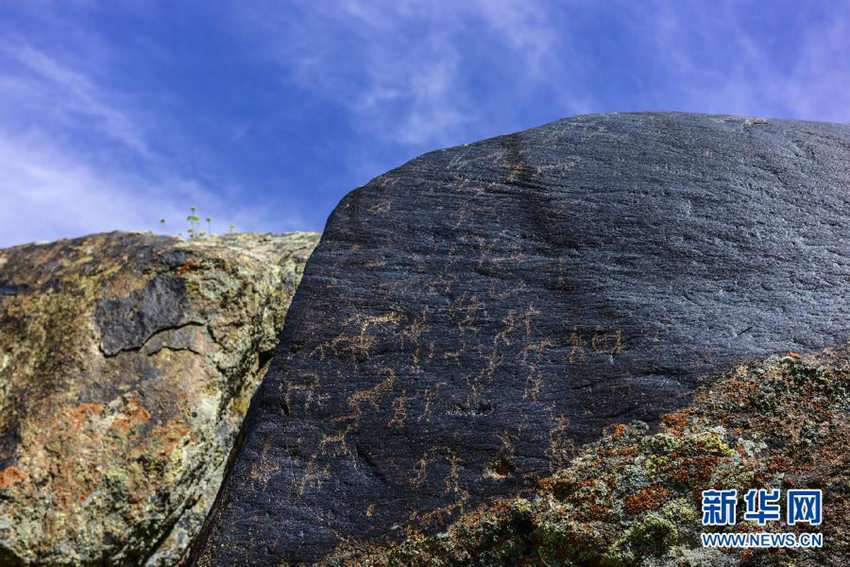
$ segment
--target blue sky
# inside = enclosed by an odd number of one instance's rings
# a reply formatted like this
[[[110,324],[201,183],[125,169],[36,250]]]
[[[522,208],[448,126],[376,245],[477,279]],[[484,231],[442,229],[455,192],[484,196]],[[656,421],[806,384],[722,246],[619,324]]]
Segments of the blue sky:
[[[186,208],[195,204],[220,232],[232,224],[245,231],[321,230],[332,208],[347,191],[425,151],[528,128],[562,117],[589,112],[679,110],[850,122],[850,2],[602,1],[485,0],[373,1],[346,0],[205,2],[0,0],[0,246],[115,229],[161,231],[158,220],[165,216],[172,234],[185,227]]]

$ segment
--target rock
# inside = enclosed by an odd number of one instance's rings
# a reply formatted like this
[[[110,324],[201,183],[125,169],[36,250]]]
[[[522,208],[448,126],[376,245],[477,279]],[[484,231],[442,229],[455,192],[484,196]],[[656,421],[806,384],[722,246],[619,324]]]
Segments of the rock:
[[[850,129],[846,125],[702,115],[654,113],[581,116],[466,146],[426,154],[350,193],[333,212],[295,298],[270,371],[250,406],[224,483],[192,555],[196,565],[300,563],[318,561],[344,542],[383,543],[401,540],[409,531],[432,533],[492,497],[529,493],[539,479],[567,466],[577,447],[599,438],[605,425],[640,420],[654,426],[662,414],[683,406],[711,373],[741,361],[787,351],[801,352],[841,344],[848,338],[850,263]]]
[[[109,233],[42,245],[28,245],[0,250],[0,564],[47,564],[174,565],[198,530],[218,490],[225,461],[252,394],[265,373],[305,262],[319,238],[316,234],[230,235],[203,241],[184,241],[169,237],[124,233]]]
[[[466,515],[436,537],[411,536],[387,550],[349,545],[327,561],[327,565],[369,567],[452,565],[510,566],[517,565],[601,565],[658,566],[789,565],[802,566],[843,565],[850,556],[850,488],[846,477],[850,464],[847,448],[850,444],[850,350],[845,348],[795,359],[790,357],[753,362],[722,373],[709,391],[701,391],[691,407],[663,416],[660,431],[651,434],[642,421],[610,428],[600,441],[585,446],[567,467],[540,482],[538,493],[529,499],[498,499],[483,509]],[[699,533],[725,530],[702,526],[701,491],[720,487],[739,491],[738,524],[726,532],[821,532],[825,545],[812,549],[720,550],[702,547]],[[802,523],[790,527],[781,520],[762,525],[745,519],[743,496],[750,488],[777,488],[784,503],[788,489],[822,488],[824,497],[822,525],[816,528]]]

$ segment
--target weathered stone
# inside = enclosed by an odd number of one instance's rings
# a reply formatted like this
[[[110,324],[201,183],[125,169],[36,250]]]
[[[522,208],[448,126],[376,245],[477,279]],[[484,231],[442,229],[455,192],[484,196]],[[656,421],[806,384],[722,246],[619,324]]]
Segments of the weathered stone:
[[[850,129],[845,125],[685,114],[619,114],[575,117],[509,136],[427,154],[349,194],[331,215],[323,239],[309,263],[269,373],[255,397],[239,437],[236,454],[193,556],[200,565],[272,564],[317,561],[345,539],[379,542],[401,538],[407,529],[432,531],[489,496],[521,493],[570,460],[574,445],[597,439],[605,425],[637,419],[654,424],[662,413],[685,404],[706,373],[737,361],[785,350],[806,350],[839,344],[848,338],[850,263]]]
[[[485,567],[579,565],[661,567],[782,566],[811,567],[846,565],[850,554],[850,487],[848,483],[850,434],[850,350],[843,348],[797,358],[777,356],[727,370],[708,390],[700,392],[692,406],[662,417],[661,430],[652,434],[642,421],[610,428],[600,441],[585,446],[566,468],[541,481],[536,494],[529,498],[497,499],[481,509],[465,515],[445,532],[429,538],[415,533],[388,550],[349,541],[326,563],[333,566],[382,567],[412,567],[440,565],[465,565]],[[825,499],[822,524],[816,528],[806,524],[787,525],[783,520],[763,524],[744,518],[743,494],[758,488],[778,488],[783,502],[789,488],[821,488]],[[701,546],[701,532],[822,532],[823,547],[808,549],[712,549]],[[702,526],[701,492],[719,487],[737,490],[741,498],[735,526]]]
[[[200,241],[184,241],[169,237],[111,233],[41,245],[26,245],[0,251],[0,564],[176,564],[199,528],[216,494],[228,453],[252,394],[265,373],[303,267],[319,236],[313,234],[231,235]]]

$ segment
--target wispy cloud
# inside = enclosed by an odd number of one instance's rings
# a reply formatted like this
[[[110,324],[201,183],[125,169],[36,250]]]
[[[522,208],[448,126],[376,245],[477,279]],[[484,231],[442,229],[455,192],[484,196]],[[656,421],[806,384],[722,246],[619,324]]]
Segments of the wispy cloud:
[[[116,230],[165,232],[173,235],[185,229],[188,205],[200,205],[199,214],[214,218],[214,231],[225,232],[231,223],[241,230],[265,231],[277,220],[296,229],[301,221],[296,215],[273,220],[269,215],[285,209],[277,202],[270,212],[267,203],[242,203],[241,190],[235,189],[233,199],[220,191],[214,191],[194,180],[162,173],[156,176],[140,177],[132,171],[92,166],[65,148],[57,147],[41,136],[32,136],[25,141],[0,133],[0,193],[3,205],[0,209],[0,246]],[[168,224],[163,228],[158,221],[164,217]]]
[[[155,220],[163,216],[175,220],[186,213],[161,191],[152,191],[145,181],[134,178],[131,174],[93,169],[64,150],[52,148],[48,141],[36,139],[24,144],[4,134],[0,139],[0,166],[3,172],[0,188],[4,205],[0,210],[0,243],[10,244],[119,229],[132,230],[149,230],[157,228]],[[180,193],[197,198],[205,198],[198,187],[180,187]]]
[[[547,21],[545,5],[538,1],[478,0],[469,3],[440,0],[425,2],[368,2],[349,0],[332,3],[299,3],[297,9],[277,14],[269,4],[253,4],[253,10],[238,9],[245,33],[258,40],[261,50],[268,52],[303,90],[330,99],[347,109],[356,126],[367,133],[414,146],[446,144],[477,134],[481,123],[492,120],[493,100],[482,100],[475,83],[486,70],[508,65],[514,73],[509,82],[501,84],[488,98],[510,99],[525,84],[534,84],[553,70],[546,65],[558,65],[558,36],[552,22]]]
[[[236,4],[80,3],[42,3],[0,8],[0,43],[0,246],[116,228],[149,230],[163,217],[178,226],[188,205],[198,205],[222,226],[232,223],[246,230],[320,229],[333,204],[348,190],[424,151],[517,130],[576,113],[643,110],[684,110],[850,122],[850,6],[844,4],[721,0],[709,3],[666,0],[604,2],[536,0],[340,0],[324,2],[255,0]]]
[[[652,48],[658,65],[666,66],[665,75],[677,81],[673,91],[667,86],[652,93],[652,101],[671,99],[678,91],[680,108],[710,112],[734,113],[844,122],[850,121],[850,60],[846,57],[850,44],[850,6],[840,3],[830,3],[826,12],[806,10],[804,5],[791,5],[790,13],[782,13],[780,3],[771,10],[757,10],[754,5],[726,0],[709,4],[656,2],[650,7],[630,7],[632,23]]]
[[[270,214],[259,207],[243,204],[240,189],[187,176],[172,157],[152,147],[151,139],[165,130],[143,126],[146,116],[133,102],[138,95],[116,91],[92,78],[103,74],[102,70],[80,68],[18,37],[10,36],[0,41],[0,164],[0,246],[113,230],[163,231],[158,219],[167,218],[166,230],[173,234],[186,227],[187,206],[199,205],[204,215],[212,215],[220,232],[232,223],[244,230],[263,230],[273,225]],[[294,215],[283,221],[298,227],[300,218]]]
[[[780,95],[792,114],[813,119],[850,122],[850,60],[847,56],[850,45],[850,9],[844,9],[844,16],[822,24],[816,29],[809,29],[804,32],[800,49],[792,71],[786,79],[777,85]]]
[[[847,120],[850,113],[850,60],[845,56],[850,48],[850,6],[835,4],[806,8],[793,3],[764,4],[733,1],[698,3],[663,0],[647,3],[616,2],[612,3],[491,0],[378,3],[349,0],[338,3],[302,3],[296,12],[278,20],[267,6],[258,10],[250,28],[304,89],[342,104],[364,132],[379,133],[405,145],[437,145],[479,135],[494,121],[522,104],[547,104],[555,116],[586,111],[677,109],[776,115],[814,119]]]
[[[144,156],[151,157],[151,153],[138,127],[126,113],[108,101],[108,96],[84,74],[68,67],[43,51],[37,49],[24,40],[13,41],[7,40],[0,42],[0,50],[8,58],[21,64],[27,73],[18,76],[20,82],[29,82],[28,91],[32,93],[38,93],[42,99],[42,104],[49,104],[52,115],[62,114],[61,119],[67,123],[74,119],[73,115],[78,115],[84,118],[89,126],[100,129],[106,136],[122,143]]]

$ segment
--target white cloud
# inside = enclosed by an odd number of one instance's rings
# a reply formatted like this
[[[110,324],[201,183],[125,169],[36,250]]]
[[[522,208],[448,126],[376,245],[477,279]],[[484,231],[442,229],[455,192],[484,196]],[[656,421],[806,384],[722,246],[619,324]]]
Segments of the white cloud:
[[[83,70],[77,69],[22,40],[5,38],[0,44],[1,70],[0,81],[4,86],[0,94],[0,163],[0,246],[118,229],[133,230],[155,230],[157,221],[164,214],[175,218],[179,211],[176,201],[188,197],[211,198],[187,181],[162,171],[164,162],[152,152],[130,109],[124,109],[111,102],[109,92],[95,83]],[[147,162],[149,173],[127,170],[117,154],[123,153],[131,159]],[[163,189],[166,180],[176,191],[167,194]]]
[[[564,42],[558,41],[558,33],[553,21],[547,19],[551,7],[541,2],[536,1],[518,2],[514,0],[475,0],[473,4],[478,16],[490,25],[501,38],[521,55],[526,67],[526,77],[533,76],[542,79],[546,73],[547,65],[554,65],[558,58],[567,58],[573,54],[563,52]]]
[[[803,41],[803,47],[798,54],[792,73],[782,83],[777,86],[781,96],[796,115],[812,119],[850,122],[850,60],[847,56],[850,33],[847,22],[850,21],[850,12],[847,17],[837,18],[815,29],[808,30]]]
[[[537,1],[479,0],[470,3],[447,0],[384,2],[345,1],[299,4],[297,10],[281,13],[268,4],[258,4],[246,12],[241,5],[234,19],[243,21],[245,35],[258,41],[259,50],[270,54],[302,89],[328,99],[347,109],[354,125],[367,134],[401,144],[433,147],[476,137],[482,123],[491,122],[492,104],[484,104],[470,92],[469,77],[480,71],[476,66],[508,64],[517,72],[499,93],[487,93],[508,101],[524,85],[533,85],[549,77],[563,52],[555,48],[558,41],[553,22],[547,21],[543,4]],[[495,61],[490,57],[505,57]]]
[[[846,57],[850,35],[847,23],[850,18],[850,10],[835,3],[833,16],[824,20],[805,13],[800,21],[783,20],[780,26],[765,13],[763,25],[753,27],[749,6],[741,3],[725,1],[708,4],[686,4],[661,1],[650,7],[631,8],[632,20],[653,46],[658,65],[667,66],[669,76],[678,80],[678,87],[685,95],[684,102],[690,110],[833,121],[850,121],[850,60]],[[769,24],[782,36],[771,38]],[[791,33],[797,24],[802,33]]]
[[[845,7],[823,8],[752,17],[752,8],[739,2],[685,3],[661,0],[651,3],[548,2],[541,0],[429,0],[294,2],[287,5],[259,0],[237,5],[223,16],[210,37],[233,42],[234,52],[268,75],[245,88],[278,90],[283,99],[330,112],[292,121],[319,130],[326,115],[344,122],[327,130],[347,138],[334,145],[340,168],[328,176],[341,192],[393,165],[394,160],[440,146],[467,142],[574,113],[622,110],[689,110],[850,121],[849,9]],[[193,120],[168,120],[146,96],[185,111],[192,103],[180,89],[126,92],[116,87],[116,68],[126,80],[130,62],[111,52],[108,38],[47,4],[31,11],[38,24],[28,36],[0,27],[0,245],[117,228],[149,230],[164,216],[181,225],[187,205],[196,204],[223,226],[232,223],[243,229],[304,228],[304,220],[287,200],[287,174],[270,169],[253,176],[265,184],[261,202],[249,203],[251,193],[225,176],[259,160],[235,164],[221,147],[251,148],[252,127],[261,124],[268,130],[287,123],[258,111],[249,118],[197,116],[233,126],[204,129],[203,135],[225,131],[232,144],[205,144],[189,125]],[[146,64],[157,69],[176,56],[153,35],[140,34]],[[277,201],[268,195],[273,178],[284,187]],[[317,130],[304,138],[319,140],[325,133]],[[331,201],[332,190],[323,188],[322,199]],[[144,4],[136,7],[140,15],[151,10]],[[789,35],[771,39],[769,30]],[[285,107],[276,113],[302,111]]]
[[[43,51],[37,49],[25,41],[14,42],[8,41],[0,42],[0,51],[23,66],[31,73],[29,92],[38,92],[50,106],[53,113],[60,112],[65,115],[64,120],[71,121],[71,115],[79,114],[87,119],[90,126],[99,128],[109,137],[122,143],[146,157],[151,157],[151,153],[144,140],[139,128],[127,114],[108,101],[108,93],[97,87],[82,73],[64,65]]]
[[[32,241],[48,240],[110,230],[156,231],[174,234],[186,228],[187,208],[197,204],[202,215],[214,218],[214,229],[223,233],[231,223],[241,230],[267,230],[282,223],[295,229],[305,225],[294,210],[288,218],[272,219],[268,209],[240,203],[244,196],[240,188],[216,182],[214,189],[204,182],[184,174],[174,158],[152,148],[151,139],[164,130],[142,126],[145,117],[133,103],[134,96],[114,91],[94,78],[103,74],[96,68],[82,68],[39,49],[24,40],[0,40],[0,225],[0,247]],[[158,219],[165,218],[169,221],[164,231]],[[84,46],[90,51],[100,46]]]
[[[197,205],[199,216],[213,218],[213,230],[223,234],[231,224],[237,226],[240,231],[266,231],[277,222],[294,230],[306,228],[296,212],[280,213],[288,209],[280,203],[233,204],[241,199],[241,189],[233,188],[229,199],[226,191],[212,191],[195,181],[177,176],[141,177],[131,172],[94,168],[40,136],[32,137],[25,143],[0,131],[0,193],[3,205],[0,209],[0,247],[115,230],[150,231],[175,235],[189,226],[186,220],[189,205]],[[168,220],[165,229],[158,223],[161,218]]]
[[[0,246],[120,229],[141,231],[160,230],[158,220],[163,217],[182,227],[184,223],[175,223],[186,216],[184,203],[217,201],[212,195],[189,182],[178,180],[162,180],[153,187],[150,179],[141,179],[123,172],[95,170],[64,150],[52,148],[50,142],[39,136],[25,143],[3,131],[0,135],[0,193],[4,205],[0,209]]]

